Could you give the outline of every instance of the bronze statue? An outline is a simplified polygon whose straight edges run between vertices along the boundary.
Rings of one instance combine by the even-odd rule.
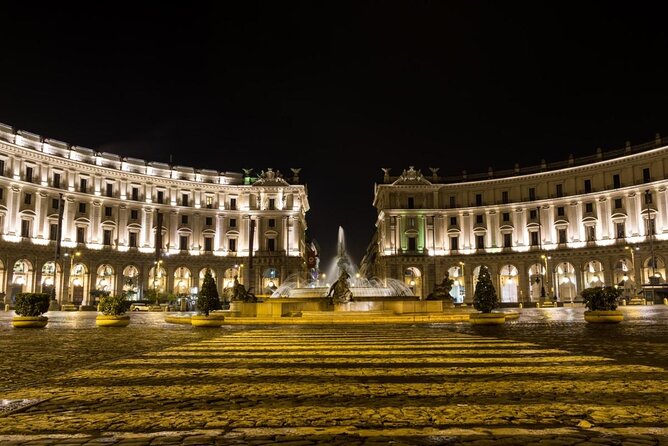
[[[332,284],[328,291],[327,295],[330,304],[338,303],[342,303],[349,302],[353,300],[351,291],[349,288],[347,280],[349,278],[349,274],[343,269],[338,279]]]
[[[436,284],[432,293],[427,296],[427,300],[453,300],[450,294],[454,281],[454,280],[449,277],[449,273],[445,271],[445,276],[440,284]]]

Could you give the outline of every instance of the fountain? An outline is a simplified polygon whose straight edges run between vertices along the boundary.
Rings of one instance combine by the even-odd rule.
[[[339,225],[336,255],[331,264],[325,277],[336,280],[344,270],[349,275],[348,284],[351,292],[353,301],[357,301],[361,298],[400,297],[413,297],[414,295],[409,286],[397,279],[389,278],[368,278],[360,277],[359,270],[346,250],[343,228]],[[321,298],[327,297],[331,285],[320,278],[307,284],[296,275],[287,278],[272,294],[270,298],[312,298],[316,297]]]

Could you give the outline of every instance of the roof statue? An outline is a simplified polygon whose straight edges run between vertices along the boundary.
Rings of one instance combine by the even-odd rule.
[[[273,168],[267,168],[267,171],[261,170],[257,180],[253,183],[254,185],[271,186],[285,186],[289,185],[283,178],[282,174],[278,170],[274,172]]]
[[[402,173],[398,179],[393,183],[394,185],[407,184],[421,184],[428,185],[433,184],[425,178],[422,174],[420,170],[415,170],[413,166],[409,166],[408,170],[404,169]]]

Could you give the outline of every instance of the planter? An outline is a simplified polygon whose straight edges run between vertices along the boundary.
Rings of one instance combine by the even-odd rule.
[[[17,328],[42,328],[46,326],[48,321],[48,317],[42,316],[14,316],[12,320],[12,325]]]
[[[469,318],[470,322],[476,325],[497,325],[504,324],[506,317],[504,313],[490,312],[492,313],[470,313]]]
[[[584,317],[587,322],[594,323],[618,323],[623,321],[624,317],[623,313],[618,310],[599,310],[591,311],[584,311]]]
[[[190,319],[191,321],[191,325],[197,327],[219,327],[223,325],[224,321],[224,314],[216,314],[212,313],[207,316],[203,315],[192,315]]]
[[[96,325],[102,327],[122,327],[127,326],[130,322],[130,315],[105,315],[101,314],[96,316]]]

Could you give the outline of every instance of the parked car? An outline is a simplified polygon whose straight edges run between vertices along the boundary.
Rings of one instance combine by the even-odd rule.
[[[130,306],[130,311],[149,311],[149,304],[141,302],[133,302]]]

